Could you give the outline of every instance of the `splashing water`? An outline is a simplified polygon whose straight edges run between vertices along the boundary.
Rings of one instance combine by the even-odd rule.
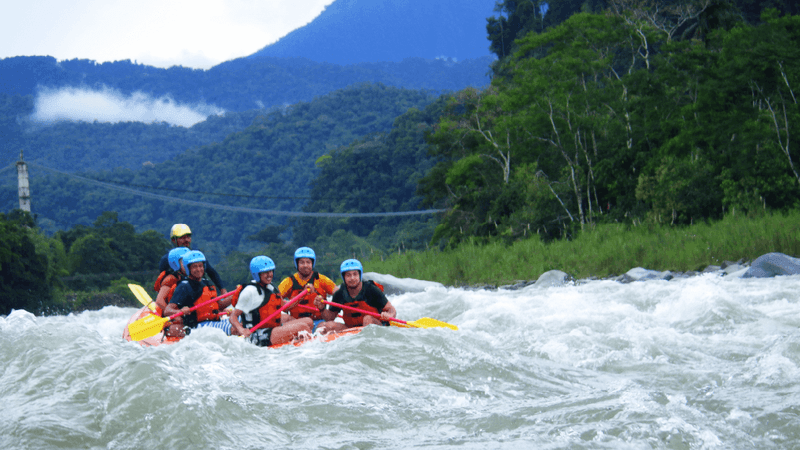
[[[800,276],[744,279],[705,275],[694,278],[621,284],[611,281],[593,281],[573,286],[492,291],[434,288],[390,297],[401,319],[431,317],[458,325],[461,330],[376,327],[330,342],[275,349],[259,348],[211,329],[198,329],[179,344],[145,348],[121,339],[123,327],[135,310],[115,307],[68,316],[36,317],[22,310],[0,318],[0,357],[2,361],[0,448],[98,448],[121,449],[162,448],[251,449],[262,448],[556,448],[795,448],[800,446],[800,369],[800,303],[795,295]]]

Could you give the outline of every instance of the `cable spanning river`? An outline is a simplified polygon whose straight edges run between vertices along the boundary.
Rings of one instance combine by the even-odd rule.
[[[147,348],[122,340],[123,326],[136,309],[111,307],[69,316],[37,317],[21,310],[0,318],[0,448],[11,449],[251,449],[274,448],[313,449],[456,448],[477,449],[568,448],[651,449],[735,449],[800,448],[800,301],[798,297],[799,276],[746,280],[709,274],[692,278],[624,284],[598,280],[571,286],[490,291],[435,288],[390,297],[403,320],[431,317],[460,326],[460,330],[377,327],[332,342],[274,349],[259,348],[211,329],[200,329],[178,344]]]

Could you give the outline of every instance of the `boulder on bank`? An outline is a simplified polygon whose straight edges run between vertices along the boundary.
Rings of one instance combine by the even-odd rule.
[[[540,288],[566,285],[568,283],[573,280],[571,276],[564,272],[559,270],[550,270],[550,271],[543,273],[536,281],[533,285],[536,288]]]
[[[761,256],[752,262],[751,266],[742,276],[742,278],[765,278],[783,275],[791,275],[800,274],[800,259],[796,258],[780,253],[769,253]]]
[[[675,277],[672,272],[668,271],[659,272],[659,271],[647,269],[640,267],[632,268],[622,276],[618,277],[617,281],[624,283],[628,283],[636,281],[661,280],[668,281]]]
[[[406,278],[398,278],[391,275],[372,272],[366,272],[362,274],[364,280],[372,280],[384,286],[384,291],[386,295],[395,295],[410,292],[422,292],[429,287],[445,287],[441,283],[429,281]]]

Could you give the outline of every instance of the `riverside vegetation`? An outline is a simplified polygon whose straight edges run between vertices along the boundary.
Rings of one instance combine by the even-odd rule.
[[[435,281],[451,286],[486,284],[499,286],[523,280],[533,280],[548,270],[561,270],[576,278],[607,277],[623,274],[632,268],[639,267],[661,271],[701,271],[709,265],[718,265],[725,261],[751,260],[770,252],[779,252],[791,255],[800,255],[800,212],[793,211],[785,214],[777,213],[751,217],[728,215],[718,221],[677,227],[653,222],[636,225],[630,224],[599,224],[581,233],[574,240],[558,240],[546,244],[536,236],[508,244],[496,241],[486,244],[468,240],[452,250],[432,250],[397,253],[383,260],[373,258],[367,264],[367,270],[396,276]]]

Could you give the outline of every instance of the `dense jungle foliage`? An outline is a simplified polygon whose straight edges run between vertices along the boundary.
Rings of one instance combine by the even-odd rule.
[[[8,214],[0,214],[0,314],[8,314],[11,309],[23,309],[37,313],[53,313],[78,310],[97,305],[90,305],[100,291],[114,295],[114,302],[131,306],[137,303],[126,285],[131,281],[146,285],[155,278],[154,264],[170,249],[170,243],[161,234],[151,230],[138,234],[130,223],[119,221],[116,212],[107,212],[100,215],[91,226],[80,225],[49,237],[39,230],[34,216],[17,208]]]
[[[634,3],[619,1],[603,14],[580,13],[541,33],[531,32],[516,42],[516,52],[502,61],[490,88],[482,91],[467,89],[456,94],[431,139],[433,151],[440,161],[419,184],[428,204],[449,209],[433,240],[455,246],[466,238],[517,240],[538,233],[548,240],[572,235],[598,222],[649,221],[679,225],[721,218],[726,211],[752,214],[797,208],[800,183],[797,164],[800,154],[790,142],[800,123],[796,89],[800,84],[800,16],[780,16],[777,10],[767,10],[756,27],[739,20],[727,27],[686,34],[679,31],[708,8],[711,2],[687,2],[684,9],[636,9]]]

